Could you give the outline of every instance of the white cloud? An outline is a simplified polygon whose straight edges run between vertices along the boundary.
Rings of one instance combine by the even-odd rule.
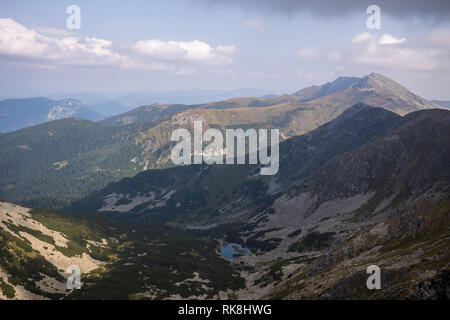
[[[74,30],[70,30],[66,28],[60,28],[47,26],[41,25],[37,25],[32,27],[35,31],[45,35],[68,36],[73,36],[80,31]]]
[[[406,40],[406,38],[397,38],[389,34],[383,34],[379,40],[379,44],[383,45],[398,44],[404,43]]]
[[[122,48],[120,54],[114,47],[112,41],[94,37],[78,37],[60,32],[47,32],[53,35],[44,35],[17,22],[12,19],[0,19],[0,56],[16,58],[26,58],[21,60],[24,65],[40,68],[55,68],[59,66],[107,66],[149,70],[166,71],[179,75],[187,75],[196,73],[199,71],[188,64],[195,62],[202,62],[214,64],[226,64],[231,63],[237,50],[234,46],[220,45],[214,48],[207,43],[196,40],[188,42],[152,40],[139,41],[132,46]],[[45,31],[45,27],[39,29]],[[140,51],[141,55],[135,53]]]
[[[139,41],[134,45],[134,49],[141,54],[154,58],[164,60],[186,60],[202,62],[209,62],[221,64],[232,63],[232,57],[236,51],[235,46],[218,46],[214,48],[207,43],[197,40],[187,42],[177,41],[169,41],[167,42],[156,39],[144,40]]]
[[[311,59],[318,58],[320,55],[320,53],[318,49],[314,47],[308,47],[300,49],[297,53],[297,57],[307,59]]]
[[[41,56],[47,49],[51,38],[44,37],[38,34],[34,31],[30,30],[10,19],[0,19],[0,54],[15,55],[32,57]]]
[[[6,55],[33,58],[44,60],[49,60],[61,64],[90,65],[122,65],[128,63],[128,59],[113,51],[111,41],[90,37],[85,38],[73,37],[54,38],[42,35],[31,29],[25,27],[12,19],[0,19],[0,55]]]
[[[380,67],[392,69],[403,69],[427,71],[434,70],[441,68],[448,68],[449,45],[442,41],[432,46],[423,46],[424,43],[437,40],[436,36],[432,36],[419,42],[415,45],[403,45],[400,47],[391,44],[398,44],[403,43],[407,40],[403,38],[400,39],[384,33],[381,37],[376,34],[360,34],[353,38],[353,45],[347,49],[348,63],[353,64],[365,65],[371,67]]]

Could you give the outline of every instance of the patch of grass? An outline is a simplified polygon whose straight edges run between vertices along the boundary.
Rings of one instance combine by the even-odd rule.
[[[289,249],[290,252],[301,252],[315,250],[320,250],[325,248],[329,246],[331,239],[335,233],[333,232],[328,232],[322,233],[314,231],[314,232],[309,233],[299,241],[293,244]]]
[[[119,199],[115,204],[115,206],[130,204],[132,201],[132,200],[125,197],[123,197]]]
[[[54,239],[50,236],[42,234],[42,232],[41,231],[32,229],[24,226],[20,226],[5,222],[9,229],[18,234],[20,232],[24,232],[29,234],[42,241],[50,244],[55,245]]]
[[[14,298],[16,293],[14,287],[6,283],[1,279],[0,280],[0,288],[2,291],[4,296],[5,296],[10,299]]]

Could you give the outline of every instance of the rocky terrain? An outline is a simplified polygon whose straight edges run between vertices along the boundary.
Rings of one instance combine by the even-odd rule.
[[[240,269],[247,282],[246,288],[232,293],[241,298],[410,298],[446,296],[437,286],[447,288],[446,276],[449,265],[449,206],[450,112],[443,110],[418,111],[403,117],[382,109],[360,104],[352,107],[335,120],[303,136],[291,138],[281,144],[282,155],[279,174],[274,179],[254,176],[255,166],[243,166],[239,169],[225,166],[194,166],[169,169],[159,172],[144,172],[133,178],[121,181],[81,201],[73,209],[82,212],[100,212],[116,219],[129,221],[163,223],[205,232],[221,241],[236,242],[252,250],[252,255],[240,257],[233,264]],[[386,290],[372,292],[365,288],[365,268],[371,264],[378,264],[384,271]],[[116,206],[107,207],[113,194]],[[124,198],[122,206],[116,204]],[[221,193],[222,198],[213,197]]]
[[[375,73],[362,78],[340,78],[333,82],[301,90],[292,95],[261,98],[238,98],[197,106],[160,105],[140,108],[104,123],[73,119],[61,119],[0,136],[0,197],[8,201],[0,201],[0,299],[217,299],[449,299],[450,246],[450,112],[415,95],[391,80]],[[202,120],[205,127],[280,128],[281,135],[279,173],[273,176],[260,176],[260,165],[195,165],[175,167],[169,163],[170,133],[177,128],[192,128],[194,120]],[[69,265],[79,265],[83,273],[83,287],[79,290],[66,290],[66,270]],[[369,290],[366,286],[368,265],[381,267],[381,290]],[[230,245],[237,249],[234,260],[222,256],[222,247]],[[60,208],[64,213],[48,208]],[[28,208],[43,207],[48,210]]]
[[[0,299],[36,300],[53,299],[154,299],[187,298],[191,296],[200,296],[204,298],[213,298],[226,289],[235,290],[243,287],[244,281],[226,260],[217,255],[215,241],[206,237],[198,238],[186,233],[163,228],[129,226],[87,215],[79,216],[27,208],[0,201]],[[73,265],[78,266],[81,272],[81,289],[68,289],[67,282],[70,275],[68,268]]]

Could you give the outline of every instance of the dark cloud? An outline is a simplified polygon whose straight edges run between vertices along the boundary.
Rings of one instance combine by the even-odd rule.
[[[416,17],[446,21],[450,16],[450,0],[352,0],[251,0],[195,0],[200,3],[204,2],[212,5],[235,6],[240,7],[249,12],[258,11],[262,11],[278,13],[289,15],[301,12],[308,12],[319,16],[332,17],[336,17],[360,11],[365,12],[368,5],[376,5],[380,6],[382,13],[401,18],[409,18]]]

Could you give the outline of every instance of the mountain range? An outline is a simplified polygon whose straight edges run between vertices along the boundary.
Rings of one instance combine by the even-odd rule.
[[[154,299],[179,298],[200,299],[450,299],[450,112],[414,94],[392,80],[377,73],[362,77],[341,77],[333,82],[300,90],[290,95],[260,98],[236,98],[198,105],[148,105],[100,122],[69,118],[47,122],[0,136],[0,298],[39,299]],[[177,128],[191,129],[195,120],[203,120],[205,128],[279,128],[281,135],[279,172],[273,176],[259,176],[260,165],[203,165],[174,166],[170,160],[170,133]],[[65,288],[66,267],[73,264],[81,266],[84,285],[79,291]],[[367,290],[366,266],[375,264],[382,269],[382,290]],[[223,249],[228,245],[234,246],[235,258],[224,258]]]
[[[103,115],[82,104],[79,100],[73,99],[52,100],[40,97],[35,98],[19,99],[8,99],[0,101],[0,132],[8,132],[43,123],[48,121],[61,119],[71,117],[75,117],[93,120],[99,120],[105,117]]]
[[[107,116],[112,116],[127,112],[138,106],[142,106],[150,104],[178,104],[182,103],[189,104],[203,104],[212,101],[217,101],[237,97],[255,96],[260,97],[274,95],[275,91],[250,88],[241,88],[234,90],[205,90],[199,89],[183,90],[161,91],[153,91],[126,93],[111,95],[112,94],[92,93],[78,92],[54,94],[48,94],[50,98],[59,100],[68,97],[75,97],[91,107],[94,110]]]
[[[352,105],[359,102],[369,103],[402,114],[415,110],[433,108],[435,105],[410,92],[397,83],[378,74],[371,74],[362,78],[337,79],[335,84],[326,84],[318,91],[332,93],[315,99],[311,96],[305,101],[295,95],[285,95],[268,98],[237,98],[200,105],[156,105],[138,108],[130,112],[99,122],[90,122],[85,120],[70,118],[53,121],[0,136],[0,166],[5,169],[0,172],[0,198],[20,204],[52,209],[60,209],[68,205],[73,201],[104,187],[109,183],[125,177],[130,177],[144,170],[163,168],[174,166],[170,160],[170,150],[174,143],[170,141],[171,132],[180,127],[191,128],[194,120],[203,120],[205,128],[211,127],[223,129],[227,127],[254,128],[279,128],[282,140],[306,133],[335,118]],[[340,91],[330,90],[339,87]]]
[[[446,108],[450,108],[450,101],[444,101],[436,100],[432,100],[430,101],[436,104]]]
[[[25,208],[2,202],[1,234],[13,254],[2,264],[4,293],[13,292],[19,297],[78,298],[104,297],[109,298],[220,297],[257,298],[443,298],[448,284],[449,216],[450,212],[449,191],[450,171],[447,164],[450,157],[450,112],[443,110],[418,111],[402,117],[380,108],[359,104],[350,108],[334,120],[304,135],[285,140],[281,146],[280,175],[271,178],[254,175],[258,166],[214,166],[199,165],[147,171],[113,184],[74,205],[71,210],[85,213],[81,215],[65,214]],[[73,263],[80,264],[88,275],[85,289],[68,292],[64,286],[64,265]],[[253,253],[230,265],[215,256],[217,242],[239,243]],[[374,263],[382,267],[384,291],[375,292],[365,289],[365,265]],[[27,268],[36,258],[42,261],[36,275]],[[122,279],[137,274],[133,281],[124,287]],[[27,261],[18,269],[12,268],[17,259]],[[218,276],[214,270],[221,270],[235,279]],[[182,264],[189,266],[181,271],[176,267]]]

